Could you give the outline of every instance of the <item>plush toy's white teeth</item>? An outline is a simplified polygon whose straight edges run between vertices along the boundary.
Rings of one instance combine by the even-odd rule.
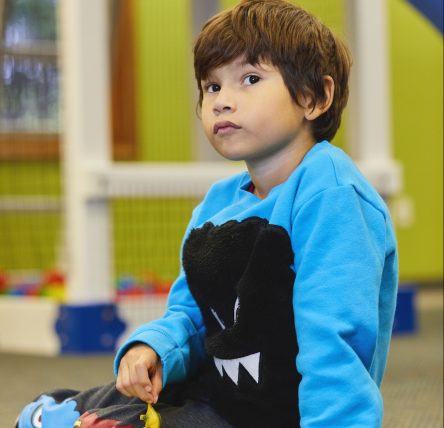
[[[220,359],[213,356],[216,367],[222,377],[223,375],[223,371],[225,371],[235,384],[238,385],[239,369],[239,365],[241,364],[253,378],[258,384],[259,380],[259,372],[260,352],[236,359]]]

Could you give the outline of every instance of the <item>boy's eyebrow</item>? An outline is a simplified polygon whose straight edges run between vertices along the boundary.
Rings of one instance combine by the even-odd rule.
[[[243,61],[238,64],[243,68],[246,68],[250,66],[255,68],[262,69],[261,65],[262,61],[259,60],[255,63],[248,62],[245,58]]]
[[[262,59],[258,59],[257,62],[253,63],[247,61],[243,61],[240,65],[243,69],[244,68],[252,67],[260,71],[265,72],[270,71],[270,70],[267,66],[271,65],[271,63],[267,62],[268,61]]]
[[[200,82],[201,81],[203,83],[210,82],[208,81],[214,80],[214,76],[213,78],[212,73],[207,73],[206,77],[205,78],[201,78]]]

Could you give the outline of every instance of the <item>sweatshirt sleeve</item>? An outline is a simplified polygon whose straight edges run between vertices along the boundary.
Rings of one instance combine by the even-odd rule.
[[[117,352],[114,363],[114,371],[117,376],[120,360],[131,346],[137,343],[145,343],[154,349],[161,359],[163,367],[163,386],[168,383],[181,381],[196,369],[205,357],[204,342],[205,329],[199,308],[190,292],[182,266],[179,275],[172,287],[168,296],[166,313],[160,319],[144,324],[135,330]],[[193,226],[193,219],[197,216],[194,215],[185,234],[185,240]]]
[[[295,322],[299,348],[296,364],[302,378],[299,389],[299,404],[302,428],[335,427],[342,428],[357,427],[376,428],[382,425],[382,400],[378,386],[370,374],[377,342],[379,318],[378,306],[385,255],[385,217],[383,213],[358,195],[353,186],[339,186],[317,193],[295,213],[292,235],[295,257],[296,277],[293,298]]]

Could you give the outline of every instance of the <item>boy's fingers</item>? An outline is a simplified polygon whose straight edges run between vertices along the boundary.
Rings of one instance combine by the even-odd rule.
[[[121,361],[116,384],[116,388],[124,395],[130,397],[137,397],[144,401],[151,403],[155,403],[162,386],[162,366],[158,360],[157,356],[151,349],[144,346],[140,346],[136,345],[134,348],[130,349]],[[156,383],[153,385],[154,379]]]
[[[132,366],[130,370],[131,383],[134,390],[134,395],[135,395],[142,400],[152,403],[154,400],[154,396],[152,393],[152,384],[150,379],[147,364],[139,362]]]
[[[143,401],[151,403],[155,402],[154,401],[154,397],[152,393],[148,393],[143,387],[139,385],[136,385],[134,386],[135,394],[133,394]]]
[[[128,388],[130,385],[129,377],[129,373],[127,367],[122,365],[121,365],[119,369],[118,376],[116,384],[116,389],[124,395],[129,397],[131,396],[130,391],[129,392]]]
[[[127,364],[121,364],[118,374],[118,378],[116,384],[116,388],[124,395],[128,397],[133,397],[139,395],[139,391],[136,390],[134,382],[134,376],[131,372],[131,366]]]
[[[147,391],[151,390],[151,383],[149,375],[148,367],[144,364],[137,363],[134,367],[134,373],[135,379],[133,379],[133,382],[138,384],[144,387]]]
[[[160,364],[158,368],[151,379],[152,383],[152,391],[154,399],[154,403],[156,403],[158,399],[158,395],[159,395],[162,389],[162,369]]]

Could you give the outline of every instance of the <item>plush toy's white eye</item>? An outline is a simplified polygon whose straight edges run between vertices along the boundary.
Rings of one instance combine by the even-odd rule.
[[[239,298],[237,298],[235,303],[234,310],[234,324],[237,320],[237,314],[239,306]]]
[[[210,310],[213,315],[223,330],[225,330],[225,325],[214,309],[210,307]],[[237,314],[239,307],[239,298],[237,298],[235,303],[234,310],[234,320],[233,324],[236,323],[237,319]]]
[[[213,315],[223,330],[225,330],[225,326],[223,322],[218,315],[216,311],[212,308],[210,308],[210,310]]]
[[[40,405],[33,413],[31,417],[31,423],[33,428],[41,428],[42,426],[42,413],[43,405]]]

